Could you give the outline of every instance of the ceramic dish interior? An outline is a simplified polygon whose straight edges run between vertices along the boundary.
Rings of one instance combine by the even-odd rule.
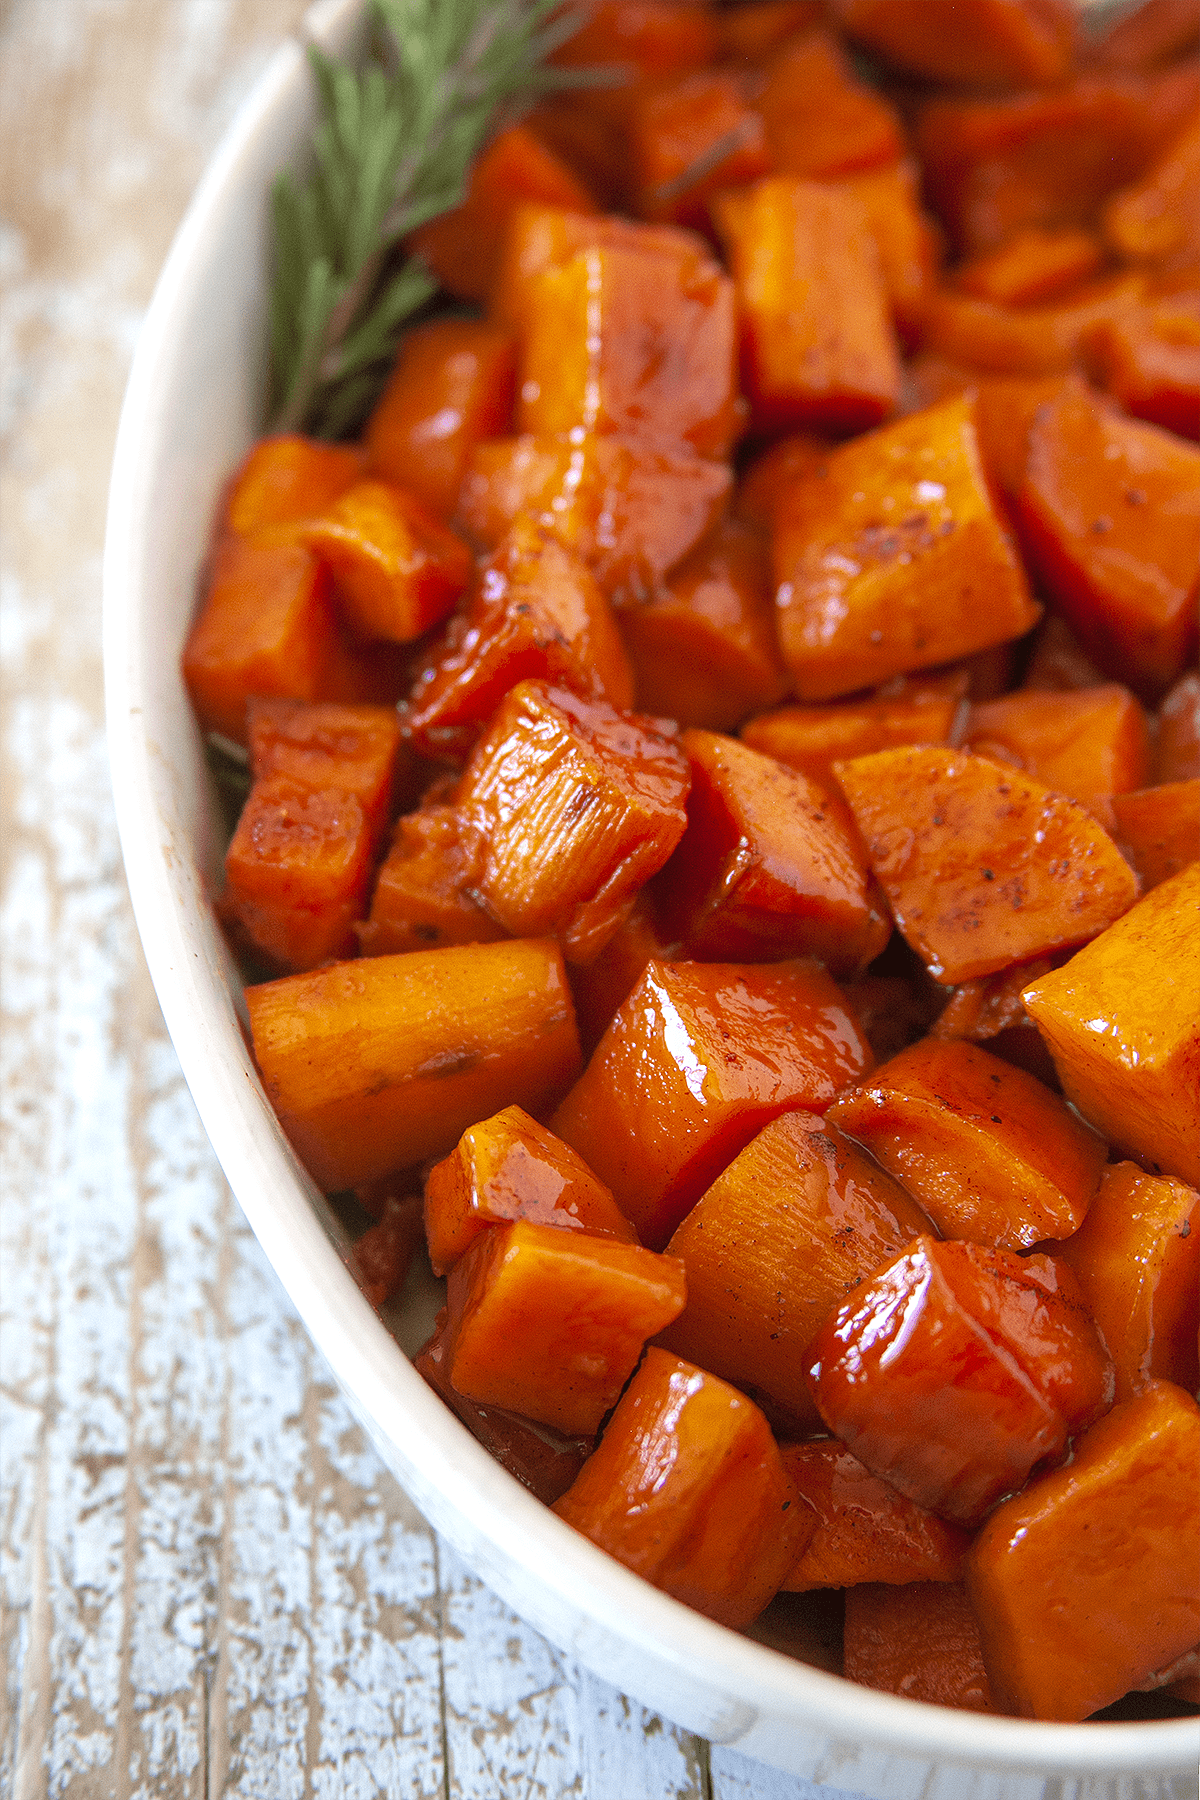
[[[406,1356],[426,1327],[418,1299],[393,1334],[363,1299],[344,1265],[338,1224],[289,1149],[264,1096],[238,1022],[239,980],[207,903],[223,847],[222,822],[180,677],[179,662],[219,488],[259,429],[265,340],[267,196],[273,173],[303,150],[312,120],[312,84],[301,48],[291,42],[275,58],[217,152],[176,239],[146,320],[124,406],[112,479],[105,566],[105,662],[113,782],[129,884],[150,971],[190,1088],[221,1163],[269,1259],[381,1455],[429,1520],[524,1618],[600,1675],[694,1731],[797,1774],[889,1800],[943,1793],[958,1800],[1031,1800],[1049,1793],[1094,1797],[1182,1796],[1197,1754],[1195,1721],[1057,1726],[958,1713],[860,1689],[831,1673],[711,1623],[628,1573],[557,1519],[490,1458],[413,1370]],[[361,13],[357,0],[325,0],[309,14],[313,37],[339,52],[350,44]]]

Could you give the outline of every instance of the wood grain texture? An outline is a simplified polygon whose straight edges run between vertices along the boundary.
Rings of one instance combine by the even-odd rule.
[[[140,318],[173,230],[206,157],[275,45],[303,14],[293,0],[10,0],[0,25],[0,143],[4,525],[3,966],[3,1294],[0,1794],[19,1800],[375,1800],[553,1799],[805,1800],[832,1793],[707,1746],[606,1687],[523,1626],[430,1533],[354,1424],[227,1190],[190,1103],[142,965],[120,871],[102,731],[99,582],[107,474],[119,402]]]

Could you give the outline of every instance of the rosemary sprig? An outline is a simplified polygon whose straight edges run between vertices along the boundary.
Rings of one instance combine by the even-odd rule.
[[[313,138],[314,168],[303,182],[283,173],[274,187],[275,261],[271,304],[272,430],[302,429],[330,438],[345,435],[360,424],[384,381],[403,325],[437,291],[436,279],[418,258],[397,255],[399,241],[428,220],[463,201],[472,159],[497,126],[510,122],[546,91],[596,80],[593,72],[546,67],[546,57],[583,22],[578,0],[564,7],[559,0],[370,0],[382,31],[379,51],[358,71],[309,47],[323,114]]]

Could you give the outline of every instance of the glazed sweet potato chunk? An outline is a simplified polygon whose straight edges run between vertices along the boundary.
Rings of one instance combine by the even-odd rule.
[[[783,654],[800,700],[829,700],[891,677],[951,661],[1025,633],[1040,617],[1016,554],[995,510],[979,453],[972,396],[963,396],[906,418],[844,446],[830,456],[822,472],[796,484],[776,510],[774,550],[779,632]]]
[[[804,776],[733,738],[690,730],[680,740],[692,769],[687,831],[659,881],[657,895],[665,930],[683,942],[685,954],[706,959],[760,961],[807,955],[819,956],[837,978],[861,973],[886,945],[892,928],[882,896],[870,874],[845,803]]]
[[[618,1011],[579,1082],[566,1097],[550,1124],[609,1186],[645,1244],[660,1248],[714,1178],[767,1122],[788,1110],[824,1111],[840,1088],[871,1065],[870,1049],[832,979],[817,963],[738,965],[651,962]]]
[[[455,1390],[480,1404],[493,1404],[568,1433],[595,1433],[636,1366],[646,1341],[680,1311],[686,1295],[683,1268],[676,1261],[629,1243],[523,1219],[485,1229],[451,1270],[447,1289],[446,1372]]]
[[[247,719],[251,767],[256,781],[277,773],[310,790],[335,790],[356,796],[373,839],[377,843],[386,825],[392,804],[401,728],[394,707],[326,703],[314,704],[278,699],[251,699]]]
[[[1081,804],[1058,795],[1024,774],[970,753],[931,747],[885,751],[836,765],[835,772],[863,836],[874,871],[888,896],[898,927],[937,980],[951,984],[996,972],[1014,963],[1084,943],[1129,909],[1137,895],[1137,879],[1102,826]]]
[[[868,1471],[837,1439],[792,1444],[783,1448],[781,1458],[801,1504],[816,1515],[816,1530],[783,1583],[784,1591],[800,1592],[819,1587],[850,1587],[863,1582],[896,1585],[917,1582],[952,1582],[960,1579],[969,1535],[902,1495]]]
[[[1145,713],[1135,696],[1117,682],[1067,693],[1021,691],[972,705],[962,743],[972,752],[1024,769],[1052,790],[1085,802],[1097,796],[1119,794],[1141,787],[1149,777],[1151,748]]]
[[[224,503],[224,524],[238,535],[249,535],[263,529],[294,526],[323,511],[362,476],[362,452],[357,446],[328,444],[296,434],[280,434],[258,439],[231,480]]]
[[[444,1274],[488,1226],[524,1219],[633,1243],[637,1235],[618,1209],[609,1190],[590,1171],[579,1156],[516,1105],[466,1130],[452,1154],[434,1166],[427,1177],[424,1200],[426,1237],[434,1273]]]
[[[635,210],[645,219],[669,221],[703,230],[708,226],[708,199],[720,189],[741,186],[770,172],[771,163],[762,116],[749,100],[750,85],[743,70],[715,67],[656,82],[635,97],[630,118],[630,154],[635,180]]]
[[[814,1114],[789,1111],[765,1126],[697,1201],[673,1234],[668,1249],[686,1266],[688,1304],[661,1340],[667,1347],[749,1391],[797,1430],[818,1422],[801,1375],[802,1356],[822,1321],[864,1275],[870,1274],[930,1226],[920,1207],[834,1127],[823,1130]]]
[[[809,178],[829,178],[893,163],[903,152],[905,140],[896,112],[880,94],[857,80],[846,54],[830,34],[817,28],[784,43],[772,61],[758,102],[766,124],[767,143],[777,169],[788,175]]]
[[[899,1586],[869,1583],[847,1589],[844,1646],[844,1676],[866,1686],[932,1704],[985,1713],[996,1711],[983,1658],[979,1628],[963,1583],[914,1582]]]
[[[658,1587],[713,1618],[733,1626],[747,1625],[775,1594],[794,1557],[799,1534],[806,1530],[765,1417],[745,1396],[695,1366],[652,1347],[619,1404],[599,1446],[554,1510],[584,1535]]]
[[[495,941],[510,935],[473,897],[469,886],[474,877],[474,859],[462,843],[462,822],[455,808],[444,804],[428,804],[398,819],[389,850],[377,875],[368,918],[356,926],[361,954],[372,956]]]
[[[1113,795],[1111,803],[1116,836],[1141,878],[1145,891],[1170,878],[1200,856],[1200,778],[1182,782],[1168,783],[1134,792]]]
[[[1104,1139],[1084,1125],[1065,1103],[1033,1076],[971,1043],[929,1037],[906,1049],[834,1102],[828,1114],[832,1122],[861,1143],[919,1201],[944,1236],[1015,1248],[1070,1236],[1084,1219],[1108,1154]]]
[[[411,642],[444,617],[467,586],[471,565],[469,549],[413,496],[385,481],[369,480],[356,484],[304,528],[305,540],[331,571],[340,607],[351,628],[363,638]]]
[[[618,1010],[651,960],[670,961],[679,959],[681,947],[664,937],[650,888],[641,890],[631,909],[606,946],[602,955],[589,965],[570,965],[569,974],[585,1062],[600,1040]]]
[[[1195,1003],[1200,973],[1200,864],[1194,863],[1157,887],[1061,968],[1042,977],[1025,991],[1024,1003],[1049,1046],[1067,1098],[1116,1146],[1146,1163],[1152,1172],[1173,1175],[1200,1186],[1200,1014]]]
[[[1189,671],[1175,683],[1159,707],[1154,779],[1162,784],[1200,779],[1200,673]]]
[[[1129,414],[1194,440],[1200,437],[1200,295],[1194,292],[1164,299],[1148,298],[1146,303],[1098,326],[1086,338],[1086,353],[1100,383]]]
[[[518,941],[362,959],[246,989],[255,1058],[281,1125],[318,1185],[332,1192],[449,1151],[469,1124],[513,1103],[537,1112],[569,1084],[579,1068],[578,1040],[560,952],[552,941]]]
[[[1043,87],[1057,85],[1070,72],[1075,44],[1075,16],[1069,0],[971,0],[956,8],[952,29],[941,13],[917,0],[834,0],[834,18],[853,40],[882,55],[890,63],[911,73],[977,88]]]
[[[1110,246],[1129,262],[1159,262],[1185,251],[1200,248],[1200,230],[1195,217],[1195,195],[1200,179],[1200,121],[1191,120],[1142,181],[1114,195],[1103,211],[1103,228]]]
[[[685,755],[651,721],[575,695],[544,682],[525,681],[511,691],[472,756],[455,795],[466,847],[474,845],[479,867],[474,891],[493,916],[513,934],[557,933],[570,961],[593,960],[621,921],[641,886],[664,864],[683,834],[690,773]]]
[[[1098,274],[1104,260],[1103,248],[1094,234],[1079,228],[1053,231],[1031,228],[1006,241],[995,249],[960,266],[954,276],[955,285],[968,294],[1006,306],[1035,304],[1053,298]]]
[[[836,787],[833,764],[894,746],[945,743],[955,731],[960,715],[965,715],[966,683],[932,677],[927,681],[902,681],[873,698],[823,706],[787,705],[754,717],[739,732],[743,741],[826,787]]]
[[[1192,1397],[1168,1382],[1154,1382],[1100,1420],[1076,1445],[1071,1464],[1047,1474],[998,1509],[982,1530],[968,1557],[967,1580],[982,1635],[985,1660],[996,1697],[1006,1709],[1025,1717],[1078,1721],[1112,1702],[1195,1645],[1200,1627],[1200,1598],[1194,1577],[1200,1552],[1200,1491],[1194,1474],[1200,1457],[1200,1411]]]

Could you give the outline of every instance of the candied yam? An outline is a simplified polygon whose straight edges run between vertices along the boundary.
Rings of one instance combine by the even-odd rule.
[[[1080,1720],[1119,1698],[1194,1645],[1200,1628],[1200,1597],[1194,1576],[1200,1551],[1200,1491],[1195,1478],[1200,1452],[1200,1411],[1191,1397],[1169,1383],[1155,1382],[1105,1416],[1076,1444],[1071,1464],[1049,1473],[998,1508],[981,1532],[968,1557],[967,1581],[982,1635],[985,1661],[998,1701],[1021,1717]]]
[[[777,502],[797,480],[822,467],[830,451],[830,444],[826,439],[802,432],[782,438],[754,458],[740,476],[733,502],[733,513],[737,520],[769,534],[773,527]]]
[[[708,1188],[675,1231],[668,1247],[687,1272],[687,1306],[659,1340],[668,1348],[746,1390],[801,1430],[818,1422],[801,1375],[802,1356],[825,1318],[853,1287],[930,1226],[919,1205],[836,1129],[822,1130],[813,1114],[788,1111],[765,1126]]]
[[[583,25],[555,52],[552,60],[559,65],[584,68],[616,64],[641,76],[664,76],[704,67],[718,56],[721,40],[721,22],[715,13],[688,0],[600,0],[590,8]]]
[[[1076,364],[1092,334],[1138,307],[1145,293],[1145,279],[1135,272],[1106,277],[1080,287],[1052,304],[1008,307],[945,287],[930,294],[923,310],[922,339],[927,350],[981,371],[1010,376],[1041,377],[1067,372]]]
[[[1031,227],[1016,234],[995,249],[960,266],[954,273],[954,283],[961,291],[1003,306],[1022,306],[1050,300],[1098,274],[1104,261],[1104,250],[1094,234],[1079,228],[1050,231]]]
[[[967,750],[1027,771],[1054,791],[1085,802],[1099,795],[1117,795],[1144,785],[1150,770],[1150,738],[1144,710],[1128,689],[1114,683],[1067,693],[1023,691],[972,705],[962,743]]]
[[[620,1402],[597,1449],[553,1510],[607,1552],[658,1587],[720,1622],[737,1627],[749,1625],[779,1588],[805,1528],[765,1417],[745,1396],[695,1366],[652,1347]]]
[[[863,1584],[847,1589],[844,1640],[844,1673],[846,1678],[875,1689],[931,1704],[984,1713],[996,1712],[983,1659],[979,1628],[963,1584],[947,1582],[914,1582],[903,1585]]]
[[[810,474],[782,497],[776,512],[774,554],[780,647],[801,701],[830,700],[893,676],[935,666],[1024,634],[1039,618],[1018,558],[996,511],[980,457],[972,397],[964,396],[914,414],[832,452],[822,472]]]
[[[731,68],[714,68],[673,77],[649,87],[634,98],[629,123],[629,152],[634,172],[637,212],[647,220],[668,221],[703,230],[708,226],[708,199],[721,188],[741,186],[770,172],[771,164],[761,114],[749,103],[745,76]]]
[[[1037,630],[1022,685],[1025,690],[1061,693],[1103,685],[1102,673],[1083,650],[1071,629],[1060,615],[1048,613]]]
[[[1129,857],[1147,891],[1177,873],[1200,856],[1200,778],[1183,782],[1164,784],[1137,792],[1114,794],[1111,801],[1117,839]]]
[[[645,1343],[683,1307],[686,1289],[681,1264],[636,1245],[521,1219],[485,1229],[453,1266],[448,1279],[445,1369],[454,1390],[480,1404],[497,1406],[570,1434],[595,1433],[636,1367]]]
[[[1105,830],[1082,804],[1054,793],[1032,778],[979,756],[936,746],[884,751],[836,765],[835,771],[865,842],[872,868],[888,896],[898,928],[938,981],[951,985],[1087,942],[1127,911],[1137,897],[1137,879]]]
[[[354,950],[353,922],[366,912],[373,844],[373,833],[357,797],[331,788],[311,789],[282,774],[274,774],[255,781],[226,854],[222,912],[240,936],[281,970],[305,971]]]
[[[1079,1226],[1096,1191],[1108,1151],[1102,1138],[1083,1124],[1059,1097],[1031,1075],[967,1041],[929,1037],[903,1051],[833,1103],[827,1117],[867,1149],[918,1201],[944,1236],[1018,1248],[1069,1236]]]
[[[1091,39],[1086,46],[1088,63],[1113,69],[1142,70],[1170,61],[1196,46],[1197,24],[1195,0],[1145,0],[1130,12],[1121,11],[1099,36]]]
[[[1194,440],[1200,437],[1200,295],[1195,291],[1165,298],[1148,297],[1146,304],[1099,325],[1086,337],[1086,352],[1099,381],[1129,414]]]
[[[1114,194],[1102,213],[1102,227],[1109,246],[1128,261],[1158,263],[1183,252],[1200,248],[1200,229],[1196,217],[1196,195],[1200,182],[1200,121],[1192,119],[1143,180]]]
[[[684,832],[689,774],[686,756],[647,718],[620,712],[603,702],[588,702],[544,682],[525,681],[509,693],[473,754],[455,794],[465,845],[473,845],[478,871],[472,889],[495,918],[515,935],[557,934],[570,961],[588,962],[596,956],[628,910],[639,888],[665,863]]]
[[[813,178],[837,176],[894,162],[904,151],[904,136],[898,117],[881,95],[856,79],[846,54],[827,31],[816,29],[784,44],[771,62],[758,103],[765,121],[768,147],[781,174]]]
[[[731,59],[758,62],[798,33],[821,22],[824,12],[824,0],[744,0],[741,4],[721,11],[718,16],[721,29],[723,54]]]
[[[469,1124],[513,1103],[535,1112],[552,1103],[579,1071],[579,1048],[560,950],[551,940],[481,944],[357,960],[246,989],[255,1058],[280,1124],[317,1184],[332,1192],[449,1151]]]
[[[695,255],[687,264],[631,243],[583,247],[569,262],[544,269],[527,280],[526,295],[529,316],[521,337],[516,425],[518,432],[544,436],[575,431],[645,437],[685,444],[704,457],[726,457],[741,425],[736,392],[736,339],[733,284],[712,260]]]
[[[808,955],[820,957],[836,978],[859,974],[884,949],[892,929],[882,897],[868,870],[850,815],[840,797],[821,788],[802,774],[730,737],[690,730],[680,740],[692,770],[686,833],[658,882],[657,897],[665,930],[682,941],[685,955],[729,962],[771,960]]]
[[[331,572],[339,605],[351,628],[362,637],[409,643],[443,618],[466,587],[472,570],[469,548],[410,494],[382,481],[367,480],[346,491],[324,514],[307,522],[304,539]]]
[[[798,1556],[783,1584],[784,1591],[801,1592],[820,1587],[849,1587],[862,1583],[953,1582],[959,1580],[969,1535],[918,1505],[869,1472],[837,1439],[786,1445],[780,1454],[801,1503],[817,1516],[816,1532]]]
[[[1083,1297],[1114,1359],[1117,1400],[1125,1400],[1152,1379],[1166,1379],[1192,1392],[1197,1385],[1198,1278],[1200,1274],[1200,1193],[1174,1178],[1149,1176],[1134,1164],[1125,1161],[1103,1170],[1099,1190],[1080,1229],[1061,1246],[1061,1255],[1078,1277]]]
[[[843,178],[839,185],[862,205],[876,246],[883,284],[898,333],[907,346],[920,338],[925,304],[934,284],[940,253],[940,238],[920,204],[920,174],[916,162],[907,158],[890,165]]]
[[[1190,670],[1177,681],[1164,698],[1159,708],[1155,776],[1159,783],[1181,782],[1200,778],[1200,674]]]
[[[475,873],[474,859],[463,846],[461,821],[454,807],[442,804],[428,804],[398,819],[391,844],[376,879],[369,916],[356,927],[361,954],[370,957],[452,946],[496,941],[510,935],[473,897],[469,889]]]
[[[224,500],[224,525],[239,535],[249,535],[263,528],[295,525],[322,511],[362,476],[362,453],[357,446],[327,444],[296,434],[280,434],[257,439],[231,480]]]
[[[377,843],[388,821],[394,794],[397,759],[400,749],[400,723],[394,708],[362,704],[308,703],[291,699],[253,699],[248,703],[247,724],[251,768],[256,781],[277,773],[310,790],[333,789],[355,796],[361,807],[373,840]]]
[[[518,124],[501,131],[473,162],[464,203],[422,225],[406,242],[429,265],[445,288],[461,298],[486,301],[499,271],[507,222],[520,202],[536,202],[589,214],[595,208],[590,193],[568,167],[527,125]]]
[[[422,1241],[422,1203],[419,1195],[391,1196],[385,1200],[380,1217],[355,1241],[351,1267],[365,1298],[377,1310],[386,1305],[403,1287],[412,1259]]]
[[[636,1243],[636,1233],[617,1207],[610,1191],[594,1176],[580,1157],[519,1107],[514,1106],[468,1128],[451,1154],[433,1167],[426,1180],[424,1202],[425,1231],[433,1273],[443,1275],[487,1227],[521,1219]]]
[[[545,271],[567,267],[582,251],[616,249],[656,256],[674,265],[669,277],[664,269],[664,277],[685,288],[712,259],[711,247],[693,232],[664,224],[639,223],[616,215],[587,215],[549,206],[526,203],[517,206],[507,226],[502,264],[492,296],[492,315],[522,335],[533,325],[535,283]]]
[[[841,1088],[870,1065],[870,1051],[831,977],[815,962],[750,966],[651,961],[621,1006],[582,1076],[560,1106],[550,1124],[609,1186],[645,1244],[661,1247],[705,1189],[767,1122],[787,1110],[823,1111]]]
[[[599,958],[589,965],[572,965],[569,973],[585,1060],[598,1043],[621,1005],[651,960],[670,961],[678,958],[680,946],[667,940],[662,933],[649,889],[643,889]]]
[[[957,0],[952,23],[925,0],[834,0],[833,17],[850,38],[908,73],[982,89],[1056,86],[1071,72],[1076,36],[1075,8],[1065,0]]]
[[[1029,459],[1019,501],[1022,527],[1034,565],[1086,651],[1107,671],[1146,693],[1159,693],[1179,677],[1195,638],[1197,575],[1200,564],[1200,449],[1157,427],[1122,417],[1077,382],[1039,413],[1031,429]]]
[[[751,407],[751,429],[774,434],[803,427],[853,432],[878,423],[894,410],[899,392],[899,362],[879,261],[862,203],[850,190],[784,175],[768,177],[717,206],[717,221],[728,251],[740,311],[742,382]]]
[[[370,473],[414,495],[429,511],[446,520],[453,514],[470,450],[477,443],[510,430],[516,378],[516,340],[510,331],[487,321],[450,317],[433,319],[409,331],[402,341],[392,373],[367,422],[364,435]]]
[[[635,674],[637,705],[644,711],[673,718],[680,726],[732,730],[747,714],[782,697],[787,685],[776,641],[768,546],[761,533],[735,519],[724,519],[679,563],[652,599],[622,611],[621,628]]]
[[[716,521],[733,481],[727,467],[679,448],[648,445],[630,438],[582,436],[495,439],[473,450],[460,498],[459,515],[468,533],[489,549],[495,546],[521,511],[548,518],[556,535],[587,562],[606,594],[617,604],[647,598]]]
[[[833,764],[881,749],[907,745],[945,743],[954,732],[961,711],[963,687],[933,676],[928,682],[903,683],[899,692],[841,705],[809,706],[787,705],[748,720],[740,734],[744,742],[827,787],[834,786]]]
[[[978,1042],[997,1037],[1016,1028],[1037,1033],[1027,1020],[1021,996],[1025,987],[1053,966],[1050,958],[1041,957],[1009,968],[989,977],[978,978],[956,985],[929,1032],[931,1036],[940,1039],[965,1039]]]
[[[1061,968],[1032,983],[1022,998],[1049,1047],[1067,1098],[1117,1147],[1150,1168],[1200,1186],[1200,1014],[1195,1003],[1200,975],[1200,864],[1194,863],[1158,886]]]

